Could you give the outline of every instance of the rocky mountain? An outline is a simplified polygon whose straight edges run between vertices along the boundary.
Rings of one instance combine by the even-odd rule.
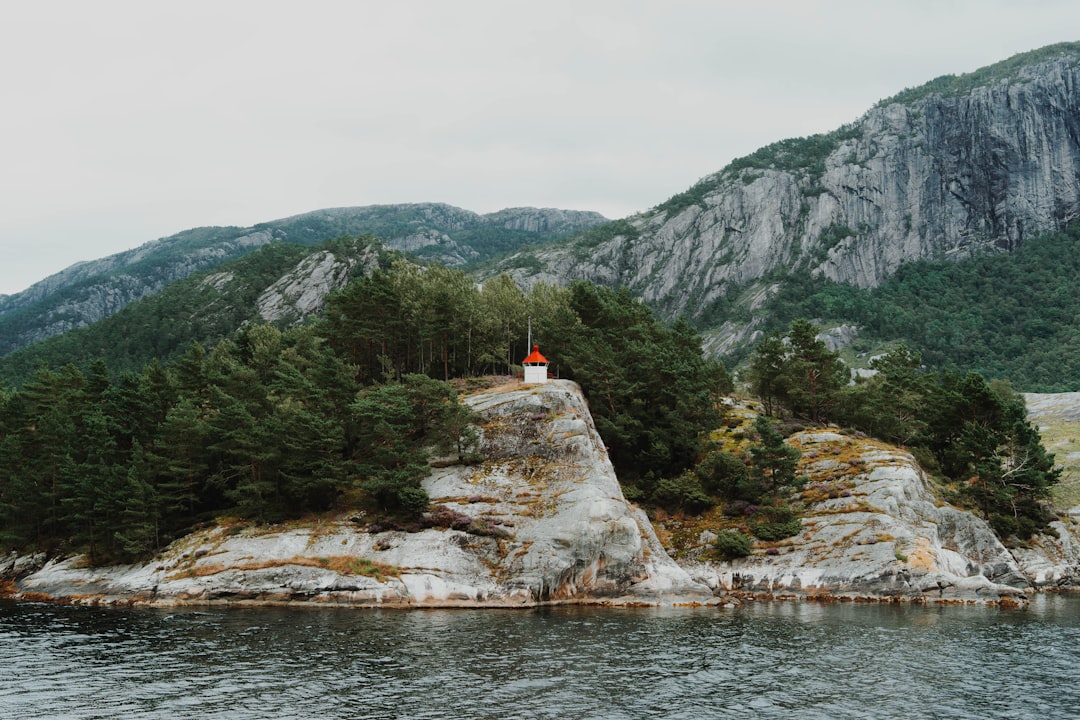
[[[529,208],[514,208],[483,215],[444,204],[426,203],[326,209],[247,227],[201,227],[156,240],[134,249],[89,262],[79,263],[36,283],[20,293],[0,297],[0,355],[51,336],[90,324],[113,314],[135,300],[152,295],[173,282],[241,256],[270,243],[281,241],[313,246],[330,238],[374,234],[389,247],[455,267],[478,261],[530,244],[548,241],[605,222],[605,217],[593,212]]]
[[[1066,43],[1027,53],[963,76],[946,76],[877,104],[854,122],[828,134],[780,141],[738,160],[649,211],[587,231],[572,240],[547,247],[524,249],[496,266],[522,281],[584,279],[625,287],[671,316],[683,314],[700,319],[719,303],[731,302],[752,312],[765,302],[779,277],[798,270],[865,288],[878,285],[905,262],[930,258],[961,258],[1013,250],[1035,235],[1059,230],[1080,215],[1080,43]],[[731,337],[746,326],[727,326],[721,334]]]
[[[43,362],[55,367],[70,363],[86,368],[97,358],[106,359],[114,371],[139,370],[153,358],[168,358],[186,350],[193,341],[209,346],[230,335],[246,321],[271,322],[281,327],[299,323],[323,310],[327,296],[357,278],[370,275],[376,268],[387,267],[397,254],[388,251],[372,237],[327,241],[314,248],[275,242],[214,268],[176,281],[152,295],[133,302],[98,322],[54,336],[0,357],[0,381],[18,385]]]

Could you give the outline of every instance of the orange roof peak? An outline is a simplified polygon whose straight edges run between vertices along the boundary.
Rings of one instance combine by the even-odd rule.
[[[549,364],[549,362],[539,351],[538,345],[534,345],[532,353],[521,362],[524,364]]]

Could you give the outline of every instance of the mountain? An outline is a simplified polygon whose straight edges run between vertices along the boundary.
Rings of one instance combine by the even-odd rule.
[[[0,357],[0,383],[21,384],[43,362],[56,367],[70,363],[85,369],[96,359],[104,358],[112,371],[139,371],[154,358],[168,359],[186,350],[193,341],[209,346],[230,335],[246,322],[268,322],[283,326],[299,323],[321,311],[329,294],[345,287],[351,280],[371,274],[376,268],[386,268],[397,254],[387,250],[372,236],[353,239],[343,238],[326,241],[314,248],[277,241],[219,266],[173,282],[155,294],[132,302],[113,314],[86,327],[75,328]]]
[[[783,140],[737,160],[647,212],[593,228],[569,240],[544,247],[524,249],[495,265],[491,272],[506,271],[520,281],[587,279],[604,284],[625,286],[670,317],[684,314],[707,325],[721,307],[734,307],[751,316],[715,329],[717,352],[728,351],[761,320],[761,311],[782,277],[798,271],[863,288],[877,287],[904,264],[921,259],[959,259],[1014,250],[1034,236],[1062,230],[1080,215],[1080,43],[1065,43],[1026,53],[966,75],[946,76],[882,101],[852,123],[827,134]]]
[[[445,204],[425,203],[326,209],[247,227],[206,227],[189,230],[98,260],[79,263],[49,277],[16,294],[0,297],[0,356],[39,340],[106,318],[133,301],[154,294],[172,282],[214,267],[278,240],[312,246],[331,238],[375,234],[389,247],[452,266],[464,266],[530,244],[545,242],[602,223],[606,218],[595,212],[529,208],[513,208],[482,215]]]

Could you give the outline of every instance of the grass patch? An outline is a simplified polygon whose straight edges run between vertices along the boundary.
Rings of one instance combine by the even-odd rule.
[[[380,582],[392,577],[398,577],[401,573],[400,568],[353,556],[331,556],[315,558],[296,557],[226,565],[218,563],[198,565],[169,576],[170,580],[177,579],[213,576],[229,570],[244,571],[253,571],[277,567],[295,566],[314,567],[330,570],[343,575],[357,575],[371,577]]]

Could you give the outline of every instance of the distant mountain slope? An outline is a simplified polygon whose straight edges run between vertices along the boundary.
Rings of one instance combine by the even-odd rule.
[[[587,279],[604,284],[625,286],[673,318],[682,313],[704,322],[719,308],[733,306],[750,315],[719,332],[730,340],[745,337],[754,315],[784,276],[797,270],[865,288],[877,286],[903,264],[918,259],[954,259],[1013,250],[1030,237],[1061,230],[1080,215],[1080,43],[1066,43],[1027,53],[967,75],[946,76],[882,102],[854,122],[829,134],[779,141],[738,160],[647,212],[591,229],[570,240],[545,247],[523,249],[489,271],[506,270],[521,281]]]
[[[524,245],[544,242],[605,222],[605,217],[593,212],[528,208],[514,208],[483,215],[443,204],[426,203],[326,209],[247,227],[202,227],[150,242],[137,248],[94,261],[78,263],[14,295],[0,297],[0,356],[26,345],[112,315],[132,301],[151,295],[171,283],[245,254],[276,240],[312,246],[330,238],[375,234],[390,247],[453,266],[461,266],[520,248]]]
[[[175,282],[154,295],[132,302],[118,312],[87,327],[78,328],[0,357],[0,384],[19,385],[42,361],[54,366],[72,363],[85,369],[96,358],[105,358],[112,371],[139,370],[153,358],[167,359],[184,351],[194,341],[209,345],[232,334],[246,321],[267,321],[283,326],[298,322],[321,311],[329,294],[343,288],[353,279],[371,274],[376,268],[388,266],[395,255],[369,235],[358,239],[337,239],[313,248],[278,241],[218,267]]]

